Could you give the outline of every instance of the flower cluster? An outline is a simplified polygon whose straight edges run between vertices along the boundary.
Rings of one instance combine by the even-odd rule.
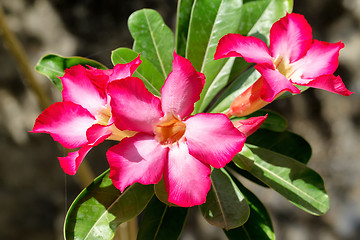
[[[346,89],[340,77],[333,75],[339,64],[338,60],[339,52],[344,46],[342,42],[334,43],[324,42],[312,39],[312,31],[311,27],[303,16],[299,14],[292,13],[287,15],[274,23],[270,31],[270,50],[262,40],[251,36],[243,36],[239,34],[229,34],[220,39],[214,58],[219,59],[229,57],[243,57],[247,62],[256,63],[255,68],[262,75],[251,87],[235,99],[231,105],[229,110],[228,115],[242,116],[247,115],[263,107],[281,95],[286,91],[299,94],[301,92],[295,85],[317,88],[347,96],[353,93]]]
[[[67,174],[75,174],[81,162],[90,149],[107,139],[120,142],[108,150],[106,155],[110,166],[110,177],[115,187],[122,191],[129,186],[136,182],[143,184],[156,184],[163,178],[169,201],[184,208],[204,203],[211,186],[211,167],[222,168],[232,160],[234,156],[242,150],[247,136],[255,132],[265,120],[266,116],[233,122],[227,117],[231,115],[246,115],[264,106],[286,91],[293,93],[301,93],[295,84],[323,89],[344,95],[352,94],[345,87],[340,78],[332,75],[337,68],[339,50],[344,46],[341,42],[333,44],[313,40],[310,27],[302,15],[288,14],[273,25],[270,35],[270,51],[265,43],[255,37],[245,37],[238,34],[228,34],[221,39],[215,54],[215,59],[227,57],[243,57],[246,61],[257,63],[255,67],[262,75],[256,83],[234,100],[227,114],[215,113],[200,113],[193,115],[194,105],[199,99],[205,82],[205,75],[196,71],[189,60],[174,53],[172,72],[168,76],[161,90],[161,96],[155,96],[147,90],[142,80],[132,76],[136,69],[141,63],[140,56],[126,64],[118,64],[113,69],[103,70],[88,68],[78,65],[66,70],[64,76],[60,78],[64,89],[62,93],[63,101],[54,104],[40,114],[35,123],[33,132],[48,133],[65,148],[80,148],[64,157],[59,157],[60,165]]]

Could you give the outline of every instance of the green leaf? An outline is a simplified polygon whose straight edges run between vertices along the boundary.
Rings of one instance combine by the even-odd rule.
[[[213,169],[211,174],[211,178],[212,186],[207,196],[207,200],[204,204],[200,206],[201,211],[205,219],[211,224],[221,228],[230,229],[235,228],[240,226],[246,222],[249,216],[249,207],[244,197],[230,176],[225,169]]]
[[[106,69],[106,67],[100,63],[96,61],[89,59],[81,57],[64,57],[57,55],[53,54],[49,54],[41,58],[35,67],[36,71],[49,78],[57,88],[58,88],[61,92],[63,88],[61,80],[58,78],[63,76],[65,69],[72,67],[72,66],[82,64],[80,65],[86,66],[88,65],[100,69]]]
[[[285,16],[286,12],[292,12],[293,2],[292,0],[256,0],[252,1],[244,0],[244,3],[239,14],[241,18],[239,28],[237,32],[245,36],[250,35],[257,37],[268,43],[270,30],[274,22]],[[250,64],[246,63],[242,58],[236,58],[230,77],[230,81],[238,77]]]
[[[312,154],[312,150],[310,145],[305,139],[298,135],[289,131],[285,131],[280,133],[267,130],[268,129],[260,129],[247,138],[247,143],[271,150],[271,151],[276,152],[294,159],[305,164],[307,164]]]
[[[93,183],[83,190],[75,200],[69,210],[66,217],[64,229],[65,235],[65,239],[70,240],[77,239],[75,240],[106,239],[112,239],[113,236],[118,225],[131,219],[141,213],[154,194],[153,193],[153,185],[143,185],[136,183],[130,186],[122,193],[112,185],[112,181],[109,177],[109,170],[108,170],[95,179]]]
[[[286,119],[281,115],[273,111],[264,109],[261,109],[257,111],[244,117],[235,117],[231,119],[231,121],[235,121],[247,119],[251,117],[266,116],[264,115],[268,114],[266,119],[262,125],[261,124],[260,129],[266,129],[271,130],[277,132],[282,132],[286,130],[288,124]]]
[[[197,105],[199,107],[198,112],[204,112],[217,94],[228,84],[229,77],[235,60],[235,58],[227,58],[229,59],[225,59],[225,63],[222,68],[210,84],[206,92],[204,90],[203,99],[201,103]]]
[[[237,165],[233,162],[239,161],[237,160],[236,159],[231,162],[227,164],[227,167],[231,168],[233,170],[237,173],[241,175],[242,177],[246,178],[251,181],[263,187],[268,188],[270,187],[268,186],[260,180],[252,175],[252,174],[245,170],[241,168],[240,169],[241,165]],[[239,158],[237,154],[234,158]]]
[[[154,185],[154,190],[155,194],[160,201],[165,204],[169,206],[177,206],[177,205],[168,201],[169,196],[166,190],[165,186],[165,182],[163,178],[158,182],[158,183]]]
[[[315,215],[320,215],[326,213],[329,208],[329,198],[325,189],[323,180],[320,175],[313,170],[309,168],[304,164],[294,159],[278,153],[259,147],[248,145],[249,149],[252,151],[254,159],[253,160],[240,154],[238,159],[234,158],[234,163],[246,170],[286,198],[295,205],[308,212]]]
[[[228,231],[224,230],[226,235],[229,240],[253,240],[257,239],[262,240],[275,240],[275,236],[272,224],[271,219],[265,207],[257,197],[240,183],[235,177],[232,177],[233,180],[246,199],[249,205],[250,209],[250,215],[248,221],[243,225],[237,228],[229,230]]]
[[[185,57],[186,45],[189,26],[192,7],[195,0],[178,0],[177,15],[176,35],[175,42],[175,48],[178,55]]]
[[[210,112],[214,113],[219,112],[225,112],[230,106],[234,99],[248,88],[260,77],[260,73],[259,73],[254,69],[256,68],[251,68],[249,69],[243,73],[232,82],[221,95]]]
[[[170,240],[174,240],[178,239],[181,234],[184,225],[187,217],[188,208],[176,207],[171,207],[165,204],[158,200],[156,196],[154,196],[146,208],[138,231],[137,240],[161,240],[165,239]]]
[[[165,79],[172,69],[172,62],[175,43],[174,36],[171,30],[165,24],[162,18],[159,13],[154,10],[148,9],[142,9],[131,14],[128,20],[128,26],[131,34],[134,40],[133,50],[137,52],[141,52],[142,55],[152,63],[153,63],[157,70],[162,74]]]
[[[285,16],[286,12],[291,12],[293,7],[293,0],[258,0],[245,3],[244,4],[240,14],[241,16],[240,24],[238,32],[243,35],[254,35],[261,38],[267,43],[269,39],[269,33],[272,26],[274,22],[278,21],[281,17]]]
[[[200,97],[200,99],[195,106],[195,111],[197,113],[202,104],[202,101],[210,86],[227,61],[229,59],[214,60],[214,55],[219,39],[228,33],[234,32],[238,29],[240,17],[239,12],[242,5],[242,0],[205,0],[201,1],[195,1],[194,3],[189,26],[186,50],[186,56],[197,70],[204,73],[206,77],[205,85]],[[229,74],[222,74],[223,80],[226,85]],[[214,92],[211,97],[213,97],[217,92]]]
[[[155,95],[159,96],[161,95],[160,91],[165,81],[165,79],[163,76],[156,68],[151,62],[142,55],[139,56],[142,62],[132,76],[142,79],[145,85],[149,91]],[[126,48],[118,48],[112,52],[111,58],[114,65],[119,63],[122,64],[130,62],[138,56],[138,53],[130,49]]]

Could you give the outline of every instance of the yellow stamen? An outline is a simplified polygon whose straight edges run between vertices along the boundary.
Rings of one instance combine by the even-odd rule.
[[[183,122],[172,114],[166,114],[160,121],[156,126],[154,129],[155,136],[158,142],[161,144],[165,145],[174,143],[179,141],[183,136],[185,134],[186,126]]]
[[[109,106],[107,105],[103,107],[98,113],[95,117],[96,118],[96,122],[101,125],[107,126],[110,118],[111,116],[111,111]]]

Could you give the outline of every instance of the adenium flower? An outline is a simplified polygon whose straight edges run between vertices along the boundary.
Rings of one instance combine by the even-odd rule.
[[[101,70],[90,67],[88,69],[80,65],[77,65],[65,70],[64,76],[60,78],[63,85],[63,89],[62,93],[63,101],[55,103],[43,111],[36,120],[32,132],[39,133],[48,133],[65,148],[71,149],[76,148],[81,148],[78,150],[70,153],[65,157],[59,157],[60,164],[65,173],[72,175],[75,174],[80,164],[87,153],[95,146],[107,139],[121,140],[125,137],[134,135],[134,133],[127,131],[120,131],[114,126],[109,103],[110,101],[106,91],[107,85],[114,80],[120,79],[131,76],[141,62],[140,58],[138,57],[131,62],[126,64],[116,64],[113,69]]]
[[[217,59],[228,57],[243,57],[247,62],[256,63],[255,67],[262,76],[247,90],[233,101],[229,111],[228,115],[234,115],[241,116],[249,114],[255,111],[271,102],[286,91],[299,94],[300,90],[294,85],[298,85],[317,88],[347,96],[353,93],[347,90],[340,77],[332,75],[339,65],[338,58],[339,52],[344,46],[342,42],[334,43],[329,43],[312,39],[312,28],[301,14],[290,13],[274,23],[270,31],[270,50],[267,46],[266,43],[256,37],[250,36],[246,37],[239,34],[229,34],[220,39],[214,58]]]
[[[151,94],[146,88],[141,79],[131,77],[118,81],[111,82],[108,87],[108,92],[111,97],[110,103],[115,124],[118,129],[139,132],[132,137],[126,138],[108,150],[107,155],[110,167],[110,177],[115,187],[123,191],[128,186],[136,182],[143,184],[157,184],[163,176],[168,196],[168,201],[183,207],[188,207],[204,203],[211,184],[210,176],[211,170],[210,166],[217,168],[223,168],[242,148],[246,138],[245,134],[236,129],[231,121],[223,114],[200,113],[193,116],[189,115],[194,111],[194,103],[199,100],[205,81],[204,75],[195,70],[190,61],[174,53],[173,70],[167,78],[161,90],[161,99]]]

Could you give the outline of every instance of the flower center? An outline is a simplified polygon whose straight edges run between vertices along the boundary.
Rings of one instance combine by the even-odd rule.
[[[154,129],[155,137],[159,143],[165,145],[174,143],[178,141],[182,138],[184,134],[186,129],[186,125],[180,120],[172,114],[165,114],[165,115],[155,127]]]
[[[109,120],[111,116],[111,111],[109,106],[107,105],[105,105],[98,113],[95,117],[96,118],[96,122],[101,125],[106,126],[108,125]]]
[[[291,65],[288,59],[282,57],[278,57],[274,62],[275,68],[284,76],[289,79],[295,72],[295,70]]]

